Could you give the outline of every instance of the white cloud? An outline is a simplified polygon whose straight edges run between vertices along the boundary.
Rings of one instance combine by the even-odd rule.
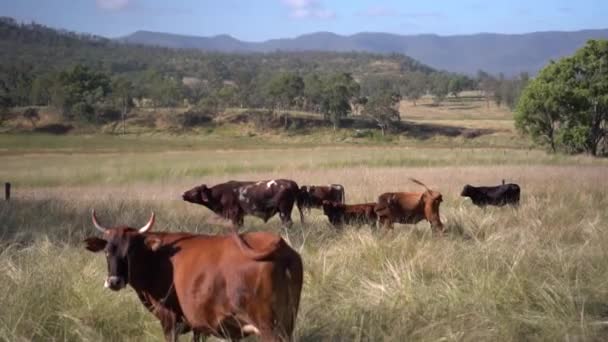
[[[124,9],[129,6],[132,1],[130,0],[96,0],[96,4],[98,8],[105,10],[112,11],[116,11]]]
[[[284,5],[288,8],[290,17],[300,19],[310,18],[325,19],[331,19],[335,17],[335,12],[331,10],[324,8],[322,4],[317,0],[281,0]]]

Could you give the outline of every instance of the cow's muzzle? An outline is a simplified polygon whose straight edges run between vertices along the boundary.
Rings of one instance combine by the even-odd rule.
[[[117,291],[125,287],[127,285],[122,277],[114,276],[110,276],[105,280],[104,285],[104,287],[114,291]]]

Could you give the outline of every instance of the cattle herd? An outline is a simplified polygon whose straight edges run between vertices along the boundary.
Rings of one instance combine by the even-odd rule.
[[[231,181],[210,187],[204,184],[182,193],[183,200],[205,206],[216,214],[230,221],[234,229],[227,235],[209,235],[150,231],[155,221],[154,212],[143,227],[137,229],[125,226],[103,227],[92,211],[93,225],[104,235],[85,239],[86,249],[93,252],[105,251],[108,273],[104,286],[116,292],[130,284],[144,306],[158,318],[167,341],[176,341],[179,335],[192,331],[194,341],[200,341],[201,337],[211,335],[222,338],[239,339],[255,334],[265,341],[283,341],[292,339],[303,282],[303,264],[300,255],[283,240],[280,235],[268,232],[251,232],[238,235],[238,227],[243,225],[245,215],[257,216],[266,222],[277,213],[286,229],[292,226],[291,214],[294,204],[298,208],[301,222],[305,223],[304,212],[321,208],[333,226],[368,224],[391,229],[394,223],[414,224],[426,219],[435,233],[443,233],[445,228],[440,219],[439,210],[443,195],[414,179],[410,180],[425,188],[423,192],[389,192],[381,194],[375,203],[345,204],[345,191],[343,185],[300,186],[292,180],[277,179],[264,181]],[[470,197],[475,205],[519,205],[520,189],[517,184],[505,184],[504,179],[501,185],[492,187],[464,186],[461,196]]]

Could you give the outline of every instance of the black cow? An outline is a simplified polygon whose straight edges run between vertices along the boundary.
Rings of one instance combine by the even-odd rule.
[[[327,201],[345,204],[345,194],[344,187],[339,184],[331,184],[329,185],[309,185],[301,186],[297,201],[299,207],[308,209],[315,208],[319,209],[323,207],[323,201]]]
[[[233,225],[240,227],[243,223],[245,215],[251,215],[261,218],[266,222],[277,213],[286,228],[292,225],[291,213],[299,191],[298,184],[291,180],[277,179],[254,182],[250,181],[231,181],[219,184],[209,188],[204,184],[184,192],[182,197],[185,201],[205,206],[215,213],[231,221]],[[299,206],[300,220],[304,221],[302,210]]]
[[[520,198],[520,189],[519,185],[513,183],[505,184],[503,179],[502,185],[496,186],[480,187],[476,187],[466,184],[461,192],[461,196],[466,197],[470,197],[473,203],[478,206],[482,207],[487,205],[502,206],[509,204],[510,205],[518,205]]]

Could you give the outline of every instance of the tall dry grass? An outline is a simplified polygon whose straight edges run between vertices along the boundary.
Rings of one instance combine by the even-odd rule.
[[[415,177],[444,193],[441,213],[449,232],[445,237],[432,236],[426,221],[414,226],[400,225],[387,234],[371,227],[335,229],[315,210],[304,227],[297,222],[290,231],[282,230],[276,217],[266,225],[256,218],[246,218],[246,230],[271,230],[281,233],[304,258],[305,284],[296,334],[299,341],[491,341],[600,341],[608,339],[608,254],[607,167],[602,162],[567,158],[553,165],[536,165],[533,158],[510,155],[470,156],[487,160],[487,166],[466,166],[466,153],[440,151],[437,156],[453,166],[385,166],[373,164],[385,156],[363,155],[372,165],[301,168],[292,165],[292,154],[269,158],[277,163],[276,169],[253,172],[238,171],[229,178],[260,179],[285,176],[304,184],[344,183],[348,203],[373,200],[379,193],[391,190],[420,190],[406,178]],[[10,341],[162,341],[158,322],[141,305],[130,288],[115,294],[102,288],[106,265],[103,256],[86,252],[79,241],[95,233],[90,222],[90,208],[95,207],[104,225],[122,223],[139,226],[153,209],[159,217],[155,229],[219,233],[222,229],[207,223],[211,215],[206,209],[178,200],[182,191],[200,182],[213,183],[228,180],[225,174],[182,178],[178,171],[173,177],[126,183],[112,176],[112,169],[102,162],[105,185],[87,183],[65,187],[30,187],[24,192],[18,191],[14,201],[0,203],[0,289],[0,339]],[[523,201],[519,208],[477,208],[458,196],[463,184],[498,184],[502,178],[521,184]],[[297,162],[313,164],[336,155],[334,149],[301,154]],[[428,159],[432,151],[421,150],[419,154]],[[87,158],[84,166],[76,169],[88,171]],[[507,163],[511,156],[517,165]],[[264,163],[253,157],[254,163]],[[587,165],[575,165],[581,160]]]

